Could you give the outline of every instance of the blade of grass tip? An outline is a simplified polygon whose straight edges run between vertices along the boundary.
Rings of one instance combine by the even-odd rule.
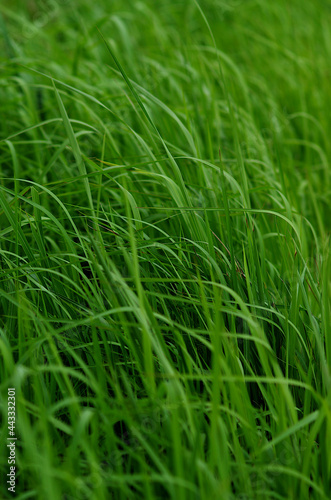
[[[108,51],[113,59],[121,74],[137,102],[146,118],[158,135],[160,135],[155,125],[151,119],[148,113],[139,96],[131,82],[114,53],[108,43],[99,29],[100,28],[97,28],[99,33],[105,44]]]
[[[190,200],[186,193],[186,188],[179,168],[168,148],[159,131],[149,115],[140,97],[120,63],[115,54],[101,32],[98,28],[97,28],[100,35],[105,44],[107,49],[115,63],[122,76],[129,88],[136,101],[141,109],[148,122],[152,127],[155,131],[161,142],[174,169],[177,180],[181,187],[185,202],[183,205],[187,205],[191,206]]]
[[[54,80],[52,82],[56,98],[64,126],[79,170],[80,174],[84,176],[84,180],[83,180],[89,203],[91,211],[93,215],[93,219],[96,220],[94,210],[93,200],[89,183],[85,164],[76,138],[70,121],[59,92],[56,87]]]
[[[214,46],[216,52],[218,65],[221,78],[223,84],[225,97],[227,102],[233,131],[236,150],[236,154],[241,173],[242,179],[245,206],[250,209],[250,201],[248,183],[242,151],[239,139],[239,134],[238,129],[237,122],[235,118],[235,113],[233,107],[233,103],[230,97],[221,62],[219,53],[213,32],[207,19],[202,9],[197,0],[193,0],[198,9],[205,23],[208,30]]]

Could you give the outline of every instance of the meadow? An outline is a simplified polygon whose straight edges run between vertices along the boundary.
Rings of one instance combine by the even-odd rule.
[[[331,498],[331,380],[330,275],[331,103],[331,5],[325,0],[223,0],[158,0],[71,1],[67,0],[2,0],[0,9],[0,317],[1,498],[64,500],[159,500],[327,500]],[[16,394],[15,492],[8,490],[8,388]]]

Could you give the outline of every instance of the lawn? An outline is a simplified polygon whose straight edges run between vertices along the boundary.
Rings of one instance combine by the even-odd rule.
[[[331,328],[330,324],[331,132],[331,5],[325,0],[180,0],[97,0],[1,0],[0,13],[0,327],[1,499],[72,500],[291,500],[327,500],[331,498]]]

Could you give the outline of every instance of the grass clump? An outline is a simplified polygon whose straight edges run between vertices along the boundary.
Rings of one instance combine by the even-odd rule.
[[[329,499],[331,494],[330,423],[330,303],[329,210],[330,184],[329,101],[330,11],[325,2],[230,2],[159,1],[157,8],[152,1],[104,2],[38,2],[3,2],[0,8],[1,49],[0,198],[0,320],[2,443],[7,439],[7,388],[17,388],[17,498],[116,499]],[[5,453],[0,466],[6,477],[8,466]],[[11,498],[4,480],[2,498]]]

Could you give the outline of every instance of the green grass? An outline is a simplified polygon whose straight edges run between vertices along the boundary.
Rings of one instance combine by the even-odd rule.
[[[0,8],[0,174],[0,336],[1,470],[3,474],[1,498],[13,498],[7,487],[7,387],[16,388],[17,477],[16,499],[101,499],[248,500],[329,499],[331,495],[331,400],[330,253],[331,127],[330,104],[331,10],[327,1],[212,1],[130,0],[91,1],[2,1]]]

